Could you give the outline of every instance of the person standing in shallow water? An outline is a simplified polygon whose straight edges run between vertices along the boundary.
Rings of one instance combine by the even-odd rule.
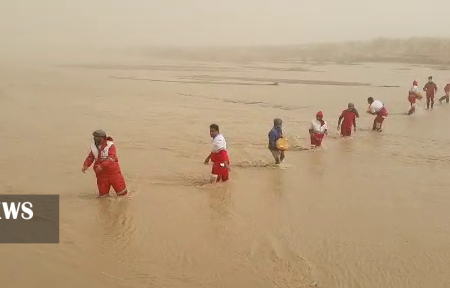
[[[229,180],[230,165],[229,157],[228,157],[226,141],[222,134],[220,134],[219,130],[219,126],[216,124],[210,124],[210,135],[213,140],[212,143],[212,150],[203,163],[208,166],[210,159],[213,164],[210,180],[211,183],[218,182],[225,182]]]
[[[337,129],[341,131],[341,136],[346,137],[350,137],[352,133],[352,126],[354,130],[356,133],[356,118],[359,118],[359,114],[357,110],[355,108],[353,103],[349,103],[348,105],[348,109],[344,110],[338,120],[338,125]],[[341,124],[341,120],[342,122],[342,127]]]
[[[382,125],[385,119],[388,115],[388,112],[383,103],[379,100],[374,100],[374,98],[369,96],[368,100],[369,108],[367,112],[368,113],[372,115],[376,115],[376,116],[373,123],[373,131],[381,132],[382,130]]]
[[[118,196],[125,196],[128,192],[127,187],[118,162],[116,147],[112,138],[107,136],[105,131],[101,130],[97,130],[93,132],[94,141],[91,145],[91,150],[84,162],[82,169],[83,174],[94,162],[94,171],[96,175],[99,194],[100,197],[104,197],[109,195],[110,187],[112,186]]]
[[[423,89],[426,93],[427,108],[425,109],[429,110],[430,108],[430,103],[431,105],[431,110],[433,109],[434,103],[434,96],[438,89],[436,84],[434,83],[432,79],[433,79],[432,76],[429,76],[428,79],[428,83],[426,83]]]
[[[442,104],[443,101],[445,100],[447,104],[450,102],[450,83],[448,83],[444,88],[445,95],[440,98],[439,101]]]
[[[311,148],[321,147],[322,143],[324,136],[328,134],[327,125],[326,121],[323,120],[323,114],[320,110],[316,115],[316,119],[315,119],[311,121],[311,125],[309,131],[311,143]]]
[[[283,150],[279,150],[276,143],[279,139],[283,137],[282,128],[282,120],[278,118],[277,118],[275,119],[274,120],[274,125],[268,135],[269,140],[268,147],[274,159],[276,164],[280,164],[284,159],[285,155]]]

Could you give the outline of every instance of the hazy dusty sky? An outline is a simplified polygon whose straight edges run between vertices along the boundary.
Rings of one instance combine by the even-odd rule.
[[[244,45],[267,44],[299,44],[309,42],[335,41],[367,39],[380,36],[393,37],[427,36],[450,37],[450,0],[316,0],[307,1],[297,0],[122,0],[0,0],[0,33],[2,45],[32,43],[36,44],[67,45],[76,44],[93,46],[154,44],[159,45],[201,45],[240,44]]]

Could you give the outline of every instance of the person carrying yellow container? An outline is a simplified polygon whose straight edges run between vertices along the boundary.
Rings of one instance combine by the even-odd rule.
[[[279,118],[275,118],[274,121],[274,125],[272,129],[270,131],[268,135],[269,141],[268,148],[270,151],[274,159],[276,164],[279,164],[284,160],[285,156],[285,150],[289,149],[288,148],[288,145],[287,140],[283,137],[282,128],[283,121]]]

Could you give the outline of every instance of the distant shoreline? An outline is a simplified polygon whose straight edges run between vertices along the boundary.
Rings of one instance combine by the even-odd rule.
[[[450,69],[450,39],[436,38],[418,38],[398,39],[378,38],[370,41],[297,45],[238,47],[170,47],[164,48],[148,47],[132,49],[134,53],[144,56],[161,58],[173,60],[216,61],[235,61],[244,62],[267,61],[298,62],[324,62],[342,64],[373,63],[386,63],[415,64],[435,66],[441,66],[440,69],[446,70]]]

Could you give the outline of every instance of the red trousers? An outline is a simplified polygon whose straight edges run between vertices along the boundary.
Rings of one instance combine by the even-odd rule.
[[[228,180],[229,180],[229,170],[225,167],[219,165],[221,164],[217,163],[213,163],[211,174],[213,175],[217,175],[217,182],[221,182],[220,181],[224,182]]]
[[[111,185],[118,196],[123,196],[127,194],[127,189],[125,181],[123,175],[120,173],[114,174],[110,174],[102,173],[96,175],[97,179],[97,184],[100,196],[105,196],[109,194]]]
[[[341,135],[344,137],[350,137],[352,133],[352,126],[348,125],[342,125],[341,128]]]
[[[377,114],[377,115],[374,120],[373,127],[374,130],[381,130],[382,124],[387,116],[388,116],[388,112],[386,108],[384,106]]]
[[[384,119],[386,118],[380,115],[377,115],[374,120],[374,124],[377,123],[379,123],[380,125],[383,123]]]
[[[311,145],[317,146],[321,146],[322,141],[324,137],[324,134],[319,134],[313,133],[311,136]]]

